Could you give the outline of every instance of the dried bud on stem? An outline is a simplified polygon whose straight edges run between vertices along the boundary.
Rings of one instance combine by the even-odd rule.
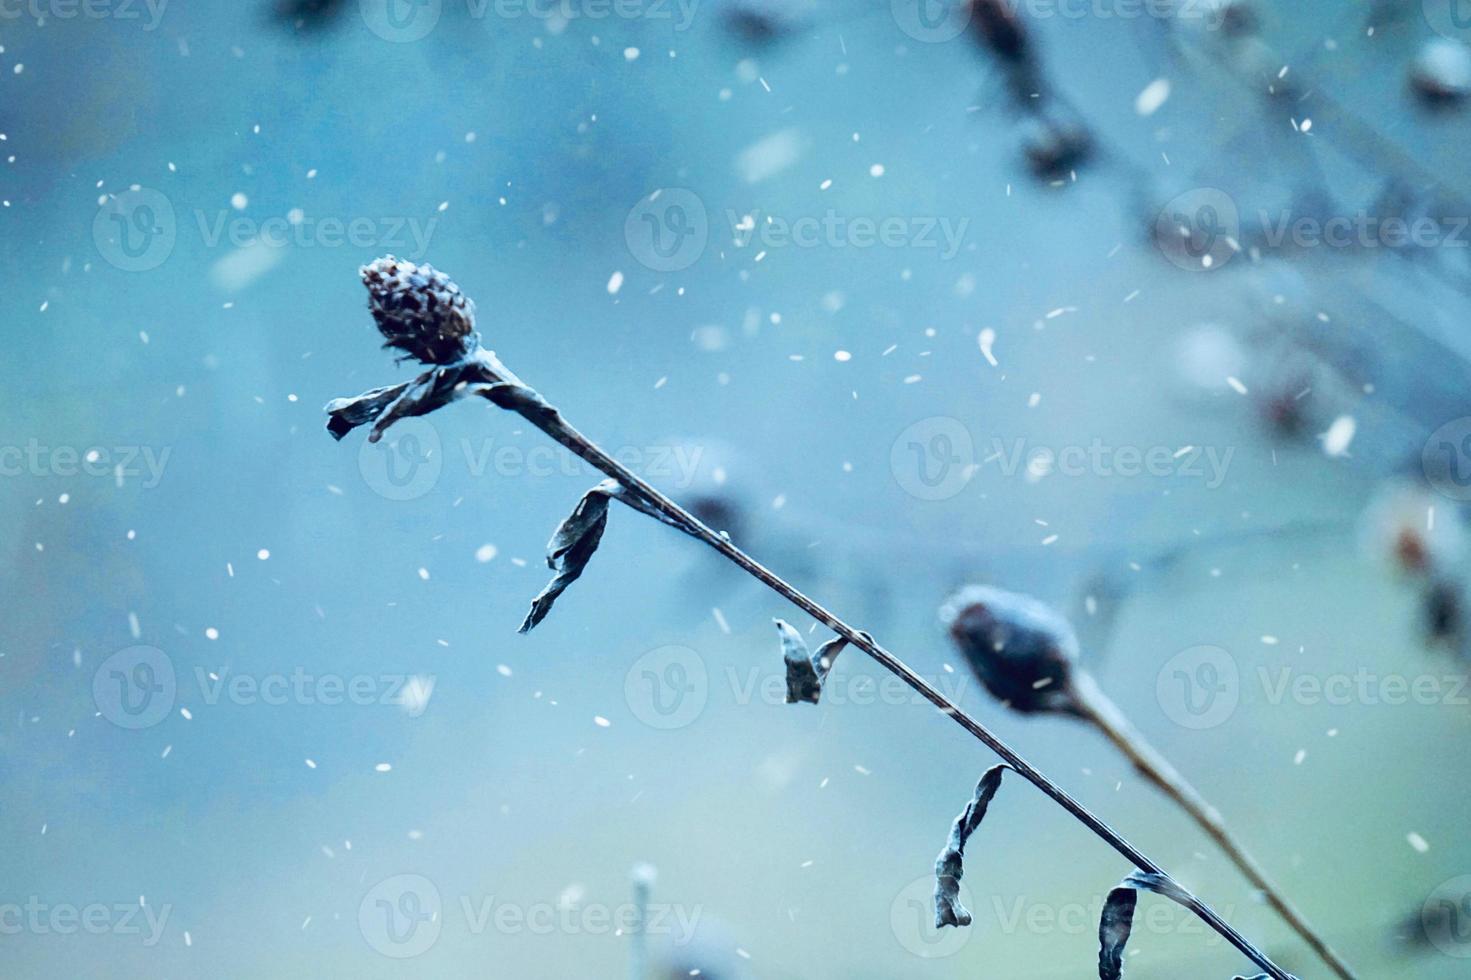
[[[1072,690],[1072,674],[1079,655],[1077,639],[1069,623],[1047,605],[1033,598],[987,586],[970,586],[957,593],[941,608],[940,617],[973,672],[994,697],[1021,713],[1057,712],[1080,717]]]
[[[971,668],[991,694],[1022,713],[1056,712],[1086,721],[1113,743],[1138,771],[1183,810],[1209,835],[1289,926],[1326,962],[1338,977],[1353,978],[1351,970],[1275,886],[1258,863],[1231,834],[1219,812],[1155,748],[1146,741],[1079,662],[1078,641],[1068,621],[1050,607],[1030,597],[987,586],[972,586],[962,589],[943,606],[939,615]],[[1133,895],[1116,892],[1120,903],[1119,921],[1124,923],[1110,941],[1110,916],[1106,912],[1101,932],[1104,951],[1100,959],[1100,977],[1120,977],[1122,948],[1128,937],[1127,922],[1132,919]],[[1147,887],[1174,898],[1175,883],[1146,874]]]
[[[841,645],[852,645],[884,667],[996,754],[1011,769],[1050,798],[1141,871],[1169,880],[1165,871],[902,660],[764,566],[623,465],[567,422],[560,412],[481,345],[474,329],[473,305],[449,279],[428,266],[420,267],[386,256],[361,270],[374,316],[389,345],[431,366],[412,381],[378,388],[327,404],[329,432],[339,440],[359,426],[371,425],[370,439],[378,437],[398,419],[428,414],[463,398],[477,397],[514,412],[610,478],[589,492],[553,537],[547,558],[558,574],[538,598],[523,629],[533,627],[592,557],[606,522],[608,504],[615,500],[690,536],[714,550],[837,636],[805,662],[796,643],[787,652],[800,700],[819,697],[822,678]],[[1292,978],[1199,898],[1180,888],[1181,901],[1205,923],[1276,980]],[[1042,647],[1058,622],[1040,614],[1024,621]],[[1051,657],[1067,664],[1076,653],[1076,641],[1053,638]],[[984,617],[966,620],[963,636],[971,625],[983,636],[987,628]],[[1033,636],[1007,628],[1019,648]],[[1053,670],[1054,683],[1067,674]]]
[[[1433,107],[1448,107],[1459,104],[1471,94],[1471,50],[1464,42],[1443,38],[1439,38],[1426,43],[1417,55],[1410,69],[1410,83],[1416,94],[1427,104]]]
[[[360,270],[361,279],[369,292],[369,307],[378,328],[386,340],[385,347],[400,350],[424,364],[446,365],[464,357],[475,329],[475,305],[451,279],[430,265],[419,266],[390,255],[376,260]]]

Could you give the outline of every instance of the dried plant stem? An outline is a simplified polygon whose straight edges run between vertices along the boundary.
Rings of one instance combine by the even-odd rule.
[[[351,428],[377,418],[370,438],[376,440],[395,419],[425,413],[459,396],[478,395],[505,409],[515,411],[568,450],[628,490],[622,502],[703,542],[793,605],[872,658],[957,723],[1138,869],[1168,879],[1168,873],[1035,767],[981,723],[958,706],[895,655],[778,576],[617,461],[563,419],[560,412],[519,379],[488,350],[477,346],[456,363],[433,368],[414,382],[376,390],[356,399],[339,401],[328,407],[333,417],[330,428],[339,437]],[[1178,900],[1274,980],[1295,980],[1202,900],[1180,887]]]
[[[632,931],[630,947],[629,980],[649,980],[647,932],[648,909],[651,886],[649,873],[642,866],[634,869],[633,895],[638,922]]]
[[[1356,980],[1351,969],[1266,876],[1265,872],[1229,831],[1220,813],[1151,745],[1139,733],[1088,673],[1079,669],[1074,671],[1070,684],[1073,700],[1085,719],[1101,731],[1131,761],[1138,771],[1182,808],[1226,854],[1253,886],[1262,892],[1271,906],[1342,980]]]

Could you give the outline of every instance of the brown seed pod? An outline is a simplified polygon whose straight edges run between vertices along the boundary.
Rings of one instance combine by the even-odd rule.
[[[1069,623],[1052,608],[1031,597],[987,586],[968,586],[957,593],[940,609],[940,617],[973,672],[992,695],[1022,713],[1052,712],[1079,713],[1071,687],[1072,672],[1079,656],[1078,641]]]
[[[1471,48],[1462,42],[1441,38],[1425,43],[1410,68],[1410,82],[1415,92],[1425,103],[1435,106],[1449,106],[1462,102],[1471,92]]]
[[[385,347],[397,349],[425,364],[449,364],[466,354],[467,341],[475,332],[475,305],[449,277],[427,264],[420,266],[390,255],[375,260],[360,270],[362,280],[369,292],[369,307],[379,330],[386,339]]]
[[[1062,179],[1087,160],[1093,153],[1092,137],[1085,125],[1068,115],[1054,112],[1037,112],[1024,122],[1022,136],[1023,148],[1033,175],[1040,179],[1053,180]]]

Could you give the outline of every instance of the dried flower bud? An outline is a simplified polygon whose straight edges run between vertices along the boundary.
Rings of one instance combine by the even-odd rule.
[[[361,277],[369,292],[369,306],[379,330],[386,339],[385,347],[398,349],[425,364],[450,364],[465,354],[467,340],[475,331],[474,304],[450,278],[427,264],[420,266],[390,255],[378,259],[360,270]]]
[[[1428,42],[1422,47],[1411,67],[1410,82],[1417,94],[1427,103],[1444,106],[1459,102],[1471,94],[1471,50],[1462,42],[1440,38]]]
[[[1446,647],[1457,652],[1462,648],[1465,633],[1465,618],[1463,590],[1457,583],[1442,579],[1431,582],[1425,590],[1422,598],[1423,610],[1423,624],[1427,640],[1433,645]]]
[[[1456,514],[1443,506],[1443,502],[1430,488],[1407,478],[1392,478],[1377,489],[1360,518],[1359,535],[1362,550],[1372,559],[1409,578],[1432,581],[1442,577],[1460,564],[1466,549],[1465,533]]]
[[[1037,112],[1026,121],[1023,133],[1023,147],[1033,174],[1039,178],[1051,180],[1063,178],[1088,159],[1092,152],[1092,138],[1086,127],[1079,121],[1057,113]]]
[[[961,590],[942,607],[939,616],[974,673],[991,694],[1022,713],[1049,712],[1078,713],[1071,687],[1071,671],[1079,656],[1078,642],[1070,624],[1052,608],[1033,598],[987,586],[970,586]]]

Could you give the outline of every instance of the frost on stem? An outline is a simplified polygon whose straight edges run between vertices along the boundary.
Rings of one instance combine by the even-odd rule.
[[[963,863],[964,850],[969,839],[982,822],[1000,785],[1003,772],[1011,767],[1004,765],[997,765],[986,772],[978,783],[973,798],[953,823],[947,844],[936,859],[935,924],[937,929],[946,926],[969,926],[973,920],[971,913],[959,901],[959,884],[964,872]]]
[[[1071,674],[1079,656],[1079,644],[1069,623],[1049,606],[1030,597],[987,586],[969,586],[956,594],[940,609],[940,617],[969,666],[992,695],[1022,713],[1057,712],[1077,716],[1081,714],[1071,687]]]

